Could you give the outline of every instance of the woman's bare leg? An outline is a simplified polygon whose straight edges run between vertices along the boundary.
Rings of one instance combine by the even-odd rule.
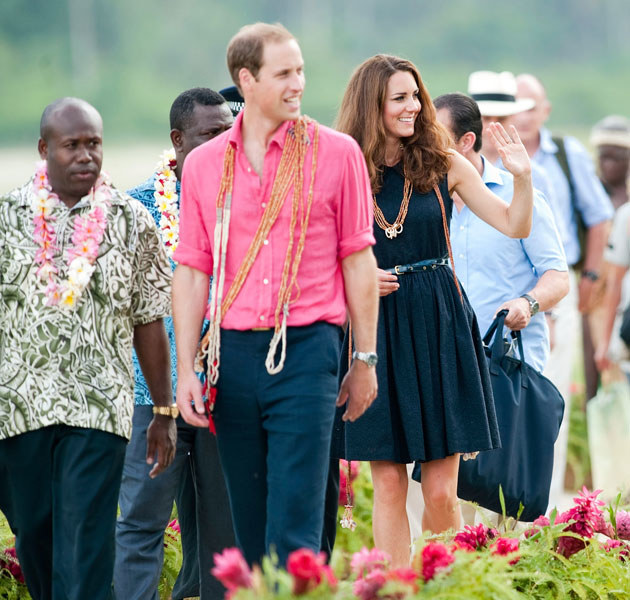
[[[410,533],[406,510],[406,501],[408,481],[406,465],[387,461],[371,461],[371,469],[374,491],[373,522],[373,534],[376,547],[388,553],[392,559],[392,567],[396,568],[410,565]]]
[[[422,488],[425,504],[425,510],[423,516],[423,530],[438,533],[451,529],[460,529],[462,519],[457,499],[457,486],[460,455],[456,454],[445,458],[428,462],[422,464]]]

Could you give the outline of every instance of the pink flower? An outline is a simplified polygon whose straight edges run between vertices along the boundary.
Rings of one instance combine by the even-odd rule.
[[[527,538],[531,537],[539,533],[542,527],[551,525],[549,520],[546,516],[542,515],[533,521],[532,526],[530,529],[525,530],[524,535]]]
[[[620,540],[613,539],[609,539],[602,547],[606,552],[610,552],[613,549],[618,548],[622,548],[619,552],[619,559],[625,562],[630,556],[630,546],[624,542]]]
[[[177,519],[174,519],[168,524],[167,528],[169,528],[173,530],[178,533],[181,533],[181,529],[179,523]]]
[[[368,573],[365,577],[361,577],[354,582],[353,589],[355,595],[361,600],[377,600],[379,590],[384,586],[387,581],[386,573],[381,568],[377,568]]]
[[[616,533],[619,538],[626,540],[630,540],[630,513],[626,511],[620,510],[616,512],[615,520],[616,524]]]
[[[446,546],[438,542],[433,542],[424,546],[421,553],[422,561],[422,575],[425,581],[431,580],[435,574],[449,566],[455,559],[450,549]]]
[[[574,506],[557,518],[556,523],[574,521],[565,528],[565,531],[570,531],[584,538],[591,538],[595,532],[603,515],[601,508],[605,503],[595,498],[601,493],[601,489],[590,492],[584,486],[582,490],[574,500]],[[557,551],[565,557],[571,556],[585,547],[585,542],[577,538],[568,536],[563,536],[559,538]]]
[[[360,576],[377,568],[382,569],[386,567],[391,560],[391,557],[386,553],[376,548],[369,550],[364,546],[360,551],[355,553],[351,560],[351,571]]]
[[[519,547],[518,539],[512,538],[505,538],[499,537],[491,547],[492,554],[503,556],[507,556],[518,551]],[[513,565],[517,563],[520,557],[516,555],[510,562],[509,564]]]
[[[295,551],[290,554],[287,561],[287,570],[293,577],[294,583],[293,590],[293,594],[297,595],[301,595],[318,586],[322,582],[323,577],[327,577],[329,582],[331,573],[326,573],[324,568],[325,564],[325,556],[323,552],[317,555],[311,550],[303,548]]]
[[[474,551],[486,547],[490,539],[492,539],[497,536],[498,532],[494,529],[490,529],[481,523],[474,527],[466,525],[463,530],[457,533],[454,539],[454,542],[458,548],[470,551]]]
[[[214,562],[215,566],[211,569],[211,573],[231,592],[239,588],[250,588],[252,584],[252,573],[241,553],[237,548],[227,548],[221,554],[217,553],[214,554]]]

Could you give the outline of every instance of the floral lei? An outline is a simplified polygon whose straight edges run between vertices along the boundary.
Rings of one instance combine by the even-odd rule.
[[[154,178],[155,193],[154,191],[155,204],[161,215],[159,225],[160,234],[168,256],[171,260],[179,242],[179,222],[178,195],[176,191],[177,179],[174,169],[177,163],[174,149],[163,151],[157,166]]]
[[[88,285],[95,268],[94,264],[98,256],[98,251],[107,223],[107,214],[112,193],[111,185],[106,175],[101,173],[90,193],[91,210],[84,216],[77,216],[74,220],[74,229],[71,239],[73,245],[66,252],[68,275],[66,280],[60,281],[58,268],[54,265],[54,257],[58,249],[56,245],[57,239],[54,224],[57,218],[50,213],[61,202],[57,194],[53,192],[48,180],[47,165],[45,161],[38,164],[32,187],[31,208],[34,213],[33,219],[34,229],[33,238],[38,247],[35,256],[35,262],[38,266],[36,275],[46,286],[47,306],[59,306],[68,310],[74,308]]]

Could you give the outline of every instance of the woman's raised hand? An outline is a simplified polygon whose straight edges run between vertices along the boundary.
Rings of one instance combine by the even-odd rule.
[[[529,157],[525,148],[521,141],[516,128],[512,125],[509,126],[509,134],[500,123],[494,123],[489,124],[489,129],[496,148],[502,160],[504,166],[514,177],[531,173],[531,166]]]

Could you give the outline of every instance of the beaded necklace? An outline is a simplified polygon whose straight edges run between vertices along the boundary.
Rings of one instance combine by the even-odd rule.
[[[71,239],[73,245],[66,251],[67,277],[63,282],[59,280],[57,267],[54,263],[54,256],[58,249],[56,245],[57,238],[54,225],[56,217],[51,214],[53,209],[61,203],[58,195],[53,192],[48,180],[46,161],[38,165],[32,186],[31,205],[34,226],[33,239],[39,248],[35,254],[34,262],[39,266],[36,273],[39,280],[46,284],[45,291],[48,306],[59,306],[67,311],[75,307],[89,283],[94,270],[99,248],[107,223],[107,214],[112,193],[111,185],[105,174],[101,174],[89,194],[91,210],[84,216],[77,215],[74,219],[73,233]]]
[[[216,223],[214,232],[213,273],[209,314],[210,326],[200,345],[196,360],[196,369],[203,372],[203,364],[207,359],[207,373],[210,386],[215,386],[219,376],[220,356],[220,323],[239,293],[252,267],[260,249],[280,213],[289,190],[293,186],[292,208],[287,249],[274,317],[274,332],[265,363],[268,373],[275,374],[282,370],[286,356],[286,334],[289,305],[298,299],[300,293],[297,284],[297,275],[303,251],[312,206],[314,182],[317,164],[319,124],[302,115],[287,132],[280,161],[269,199],[256,233],[229,289],[224,297],[225,269],[234,175],[235,150],[229,143],[224,156],[223,171],[216,202]],[[305,204],[303,195],[303,172],[307,148],[310,143],[307,128],[310,122],[314,122],[314,134],[310,184]],[[300,234],[294,253],[295,227],[300,220]],[[274,359],[279,344],[281,344],[281,355],[277,365]],[[291,297],[294,289],[298,289],[295,298]]]
[[[154,191],[155,205],[160,213],[159,231],[168,257],[172,259],[179,242],[179,216],[177,187],[177,178],[174,170],[177,164],[174,150],[170,149],[163,152],[158,163],[154,177]]]

